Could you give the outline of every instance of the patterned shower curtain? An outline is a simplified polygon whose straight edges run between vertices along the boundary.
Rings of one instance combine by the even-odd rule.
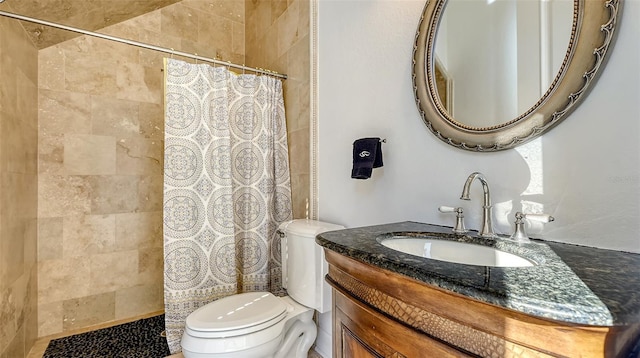
[[[280,279],[281,266],[279,241],[276,231],[279,224],[292,218],[290,181],[285,117],[281,81],[272,77],[233,73],[226,68],[167,59],[165,63],[165,118],[163,222],[164,232],[164,287],[166,332],[171,353],[178,352],[186,318],[195,309],[214,300],[233,294],[250,291],[270,291],[278,294],[282,289]]]

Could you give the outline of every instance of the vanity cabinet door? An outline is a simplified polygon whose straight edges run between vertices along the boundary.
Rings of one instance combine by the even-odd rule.
[[[347,357],[370,358],[381,358],[385,356],[378,353],[371,347],[365,343],[361,341],[359,337],[358,337],[346,327],[343,324],[341,327],[341,337],[342,343],[341,345],[342,351],[339,357]]]
[[[450,346],[412,329],[378,312],[347,294],[333,289],[333,316],[334,326],[333,330],[334,350],[334,357],[345,358],[395,358],[436,357],[442,358],[451,357],[470,357],[470,356]]]

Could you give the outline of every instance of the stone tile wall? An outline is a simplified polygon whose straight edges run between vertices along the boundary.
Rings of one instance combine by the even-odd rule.
[[[163,309],[162,214],[163,123],[162,53],[86,36],[82,36],[39,51],[39,128],[38,281],[39,336],[44,336],[139,315]],[[239,63],[244,63],[244,1],[184,0],[178,3],[101,30],[112,35]]]
[[[284,84],[285,109],[287,120],[293,203],[294,218],[306,218],[306,203],[310,193],[310,123],[311,119],[310,96],[310,2],[306,0],[246,0],[246,61],[248,65],[265,68],[289,75]]]
[[[37,336],[37,309],[36,302],[37,280],[36,252],[37,242],[36,224],[37,204],[37,84],[38,77],[37,50],[18,21],[0,17],[0,358],[18,358],[25,357]],[[8,4],[0,4],[0,11],[14,11]]]
[[[38,18],[44,20],[93,31],[112,25],[177,2],[182,0],[146,0],[142,1],[136,0],[132,1],[94,0],[38,0],[34,1],[10,1],[15,13]],[[40,49],[77,37],[80,34],[24,21],[22,25],[31,37],[33,43]]]

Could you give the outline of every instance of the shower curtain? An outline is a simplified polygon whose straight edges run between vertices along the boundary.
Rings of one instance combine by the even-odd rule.
[[[164,277],[165,315],[167,340],[172,353],[178,352],[186,318],[195,309],[214,300],[236,293],[252,291],[270,291],[280,295],[282,289],[280,279],[281,266],[279,240],[276,231],[279,224],[292,218],[290,181],[285,117],[281,81],[272,77],[233,73],[226,68],[165,59],[165,120],[163,217],[164,239]]]

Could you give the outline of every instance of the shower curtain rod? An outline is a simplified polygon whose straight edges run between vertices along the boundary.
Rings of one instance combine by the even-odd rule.
[[[255,68],[214,59],[171,49],[131,40],[81,29],[56,23],[34,18],[9,12],[0,11],[0,15],[11,18],[30,22],[65,30],[91,36],[113,41],[131,45],[143,48],[166,53],[173,55],[180,56],[224,66],[263,74],[283,79],[287,79],[287,75],[260,68]]]

